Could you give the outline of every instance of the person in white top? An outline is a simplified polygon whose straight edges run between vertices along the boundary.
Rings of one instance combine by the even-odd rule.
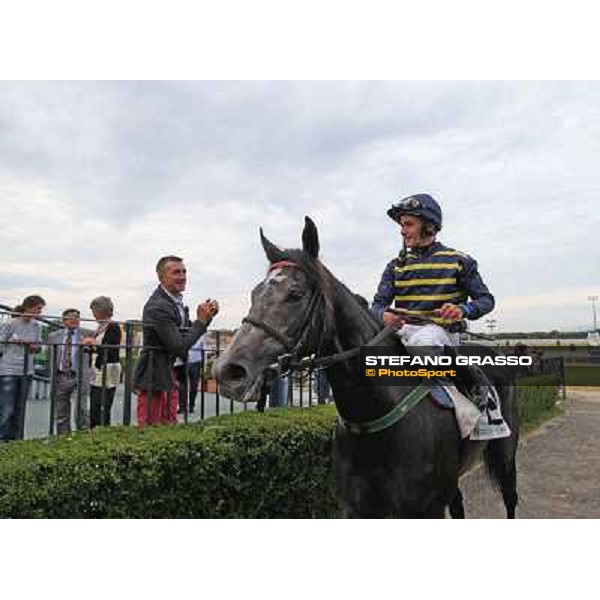
[[[0,443],[23,437],[25,402],[28,396],[32,378],[34,373],[34,355],[40,348],[41,334],[39,324],[35,322],[34,318],[40,315],[45,305],[44,299],[38,295],[26,297],[20,306],[14,309],[16,317],[0,326]]]

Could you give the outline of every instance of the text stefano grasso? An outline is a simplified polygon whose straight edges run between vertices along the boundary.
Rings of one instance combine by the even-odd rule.
[[[531,366],[533,361],[531,356],[466,356],[462,355],[454,356],[433,356],[379,355],[367,355],[365,358],[365,366],[442,366],[446,367],[474,365],[481,366]]]

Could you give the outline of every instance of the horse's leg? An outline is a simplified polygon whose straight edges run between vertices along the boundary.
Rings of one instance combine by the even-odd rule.
[[[518,414],[516,402],[516,390],[514,382],[506,382],[497,377],[492,377],[500,398],[503,416],[511,430],[511,436],[507,438],[490,440],[484,451],[484,461],[494,484],[500,489],[508,518],[514,519],[518,501],[516,455],[519,437],[519,429]]]
[[[465,519],[465,513],[462,493],[458,487],[454,496],[451,500],[448,506],[450,514],[453,519]]]
[[[518,496],[516,488],[516,461],[510,438],[490,441],[485,451],[485,460],[487,468],[494,482],[500,488],[507,514],[507,518],[514,519],[518,500]]]
[[[505,483],[505,486],[502,490],[503,497],[508,519],[516,519],[516,507],[518,503],[518,495],[516,489],[516,467],[513,466],[512,470],[508,473],[508,479]]]

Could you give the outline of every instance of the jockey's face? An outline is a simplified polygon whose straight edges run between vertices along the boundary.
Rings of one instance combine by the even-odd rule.
[[[418,217],[410,215],[404,215],[400,217],[399,223],[401,230],[401,234],[405,241],[406,246],[413,248],[423,245],[429,241],[430,237],[423,237],[423,221]]]

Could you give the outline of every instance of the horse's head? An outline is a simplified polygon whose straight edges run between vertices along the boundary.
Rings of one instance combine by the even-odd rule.
[[[315,224],[306,216],[302,250],[282,250],[269,241],[261,231],[261,241],[270,265],[265,279],[258,284],[252,292],[250,310],[228,348],[215,364],[214,372],[223,394],[235,400],[246,401],[258,399],[263,384],[270,374],[270,368],[282,354],[290,354],[297,357],[316,352],[325,341],[328,328],[328,315],[331,311],[331,292],[328,288],[329,278],[327,272],[318,260],[319,245],[318,234]]]

